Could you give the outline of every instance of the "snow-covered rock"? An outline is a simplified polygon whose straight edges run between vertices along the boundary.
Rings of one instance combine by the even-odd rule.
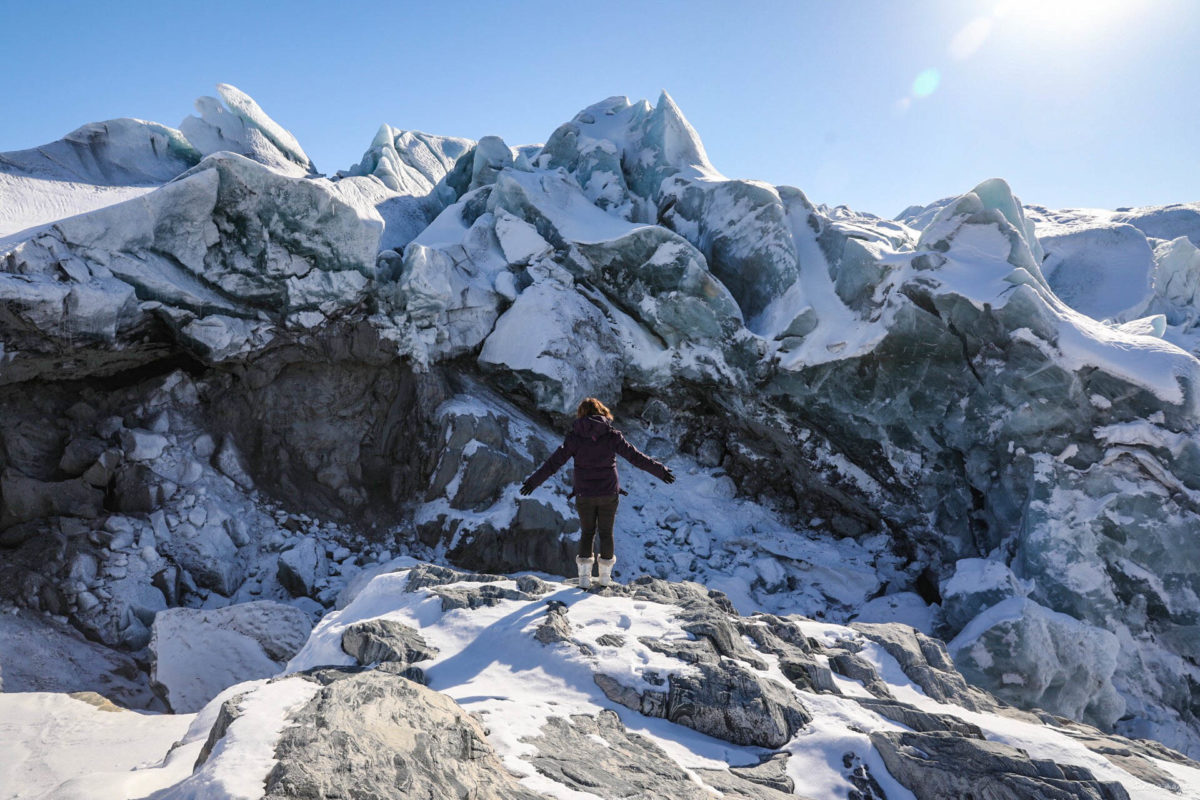
[[[308,614],[295,607],[271,601],[257,601],[216,609],[203,610],[182,608],[165,609],[155,616],[149,648],[152,655],[151,677],[177,714],[197,711],[228,687],[244,682],[274,676],[304,644],[312,627]]]
[[[518,582],[411,562],[369,580],[344,608],[323,618],[282,677],[233,686],[204,707],[172,751],[147,773],[173,798],[347,793],[347,774],[358,788],[394,786],[398,770],[425,795],[540,798],[574,795],[704,798],[715,789],[734,798],[944,797],[985,786],[994,797],[1178,797],[1200,790],[1200,764],[1157,745],[1109,735],[1083,724],[1014,709],[962,681],[941,644],[899,624],[844,627],[802,618],[736,614],[722,595],[694,584],[645,579],[588,593],[558,582],[543,583],[542,597],[523,593]],[[345,635],[366,625],[407,627],[436,649],[422,652],[428,689],[402,676],[395,662],[359,671],[342,648]],[[715,670],[738,680],[724,689],[756,699],[733,709],[701,681]],[[802,715],[777,730],[781,739],[769,750],[742,743],[786,720],[785,708]],[[121,773],[93,779],[121,786]],[[174,766],[186,757],[190,775]]]

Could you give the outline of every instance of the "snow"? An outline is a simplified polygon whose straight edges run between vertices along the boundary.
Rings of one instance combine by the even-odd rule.
[[[507,169],[498,178],[495,189],[502,194],[518,194],[543,214],[565,240],[578,243],[596,243],[621,238],[644,226],[630,223],[604,212],[592,203],[570,177],[563,173],[527,173]]]
[[[340,611],[331,613],[315,628],[309,643],[288,665],[289,672],[327,663],[353,664],[340,648],[342,632],[355,621],[379,617],[396,620],[419,630],[425,640],[440,650],[438,657],[421,663],[431,688],[447,693],[468,711],[480,715],[501,760],[531,789],[562,798],[572,796],[562,786],[539,776],[526,759],[535,751],[521,740],[537,736],[549,717],[594,713],[606,707],[616,711],[629,729],[650,738],[686,768],[724,768],[730,765],[757,763],[756,748],[734,746],[662,720],[649,719],[609,701],[591,680],[594,673],[605,673],[640,691],[657,687],[644,680],[647,669],[664,676],[691,668],[644,646],[642,639],[692,639],[679,626],[676,607],[587,593],[556,583],[551,592],[534,602],[502,601],[495,607],[441,612],[441,601],[428,590],[404,593],[407,571],[376,576]],[[538,645],[531,638],[545,618],[547,604],[556,601],[566,604],[574,642],[587,644],[595,654],[583,656],[574,644]],[[841,740],[825,743],[824,761],[833,771],[823,777],[833,785],[845,785],[840,773]],[[597,642],[604,635],[620,635],[626,645],[608,648]],[[502,581],[494,585],[515,589],[515,581]],[[807,751],[810,745],[796,745],[796,752]]]
[[[271,677],[281,670],[283,658],[276,660],[267,653],[267,646],[278,655],[281,651],[290,655],[304,643],[311,626],[303,612],[289,606],[269,601],[256,601],[214,610],[169,609],[156,614],[151,649],[154,654],[153,677],[164,689],[175,712],[197,711],[229,686],[249,680]]]
[[[412,243],[429,248],[445,248],[461,243],[465,234],[470,227],[462,217],[465,206],[461,203],[457,203],[446,208],[426,227],[419,234]]]
[[[901,592],[872,599],[860,605],[853,619],[864,622],[881,623],[898,622],[914,628],[928,635],[933,635],[936,619],[934,608],[930,607],[920,596],[913,592]]]
[[[505,257],[510,264],[526,263],[551,251],[551,246],[539,235],[534,227],[525,221],[505,212],[501,211],[496,216],[495,230]]]
[[[589,396],[614,397],[620,396],[621,366],[607,321],[598,310],[578,293],[548,280],[529,287],[518,296],[511,307],[498,319],[492,332],[485,341],[477,360],[483,365],[537,376],[540,407],[565,413],[574,408],[581,398]]]
[[[689,668],[641,646],[642,638],[689,638],[678,627],[675,607],[583,592],[552,582],[550,593],[532,602],[513,600],[478,609],[442,611],[440,599],[429,589],[406,593],[407,570],[372,578],[343,610],[329,614],[315,629],[308,645],[288,666],[289,672],[326,663],[351,663],[339,647],[343,630],[355,621],[378,617],[393,619],[418,629],[427,641],[441,650],[436,658],[421,663],[431,687],[448,694],[470,712],[480,715],[500,758],[529,788],[563,798],[574,794],[538,775],[527,761],[534,750],[522,741],[537,735],[548,718],[613,708],[629,728],[650,738],[686,768],[714,768],[757,761],[754,748],[735,747],[657,719],[647,719],[609,701],[594,687],[592,673],[604,673],[640,690],[651,687],[642,677],[648,668],[664,675]],[[1102,780],[1121,780],[1138,800],[1171,796],[1139,781],[1054,728],[930,701],[882,648],[840,625],[800,620],[805,636],[830,644],[852,640],[890,685],[898,699],[936,713],[951,713],[982,728],[989,738],[1023,748],[1034,757],[1087,766]],[[891,798],[913,796],[888,775],[865,731],[904,729],[844,697],[798,692],[816,719],[782,749],[792,755],[787,769],[804,795],[816,797],[844,796],[846,785],[841,758],[848,751],[858,753]],[[551,602],[564,602],[573,642],[542,646],[531,641]],[[774,656],[763,655],[768,664],[762,675],[786,684]],[[843,678],[835,678],[847,693],[866,695],[864,688]],[[600,636],[617,634],[625,640],[623,647],[601,646]],[[1198,771],[1175,767],[1184,784],[1200,779]],[[588,644],[594,653],[584,656],[574,643]],[[515,582],[503,581],[493,585],[515,589]]]
[[[1071,308],[1046,287],[1036,273],[1036,265],[1014,268],[1009,240],[998,224],[962,224],[947,208],[922,234],[921,245],[949,239],[948,261],[936,274],[944,289],[963,295],[981,308],[986,303],[996,307],[1013,303],[1015,299],[1042,311],[1044,318],[1054,329],[1054,340],[1036,344],[1065,369],[1076,371],[1089,367],[1096,367],[1147,389],[1164,403],[1178,405],[1186,401],[1181,382],[1200,383],[1200,367],[1194,358],[1179,348],[1160,339],[1117,330]],[[1040,340],[1031,335],[1030,340],[1035,344]]]
[[[104,186],[70,181],[42,179],[0,172],[0,250],[6,250],[20,240],[32,236],[34,230],[60,219],[80,214],[135,198],[154,190],[154,186]]]
[[[0,695],[0,800],[29,800],[40,797],[62,800],[123,800],[128,797],[139,797],[186,777],[192,764],[176,764],[167,770],[138,769],[161,761],[171,744],[182,737],[193,720],[193,715],[147,714],[98,705],[61,693],[7,693]]]
[[[341,650],[341,633],[355,621],[379,617],[398,621],[415,628],[440,652],[437,658],[421,663],[431,688],[447,693],[469,712],[480,714],[502,761],[532,789],[567,798],[563,786],[540,778],[526,759],[534,750],[521,740],[539,735],[548,717],[582,713],[593,714],[605,707],[617,711],[628,728],[649,737],[689,767],[722,768],[731,763],[754,763],[753,748],[740,748],[658,720],[649,720],[609,701],[592,681],[593,672],[604,672],[639,690],[655,688],[643,678],[647,669],[665,674],[687,670],[686,666],[642,645],[640,639],[692,638],[678,627],[676,607],[589,594],[560,584],[551,593],[534,602],[502,601],[494,607],[441,611],[441,600],[426,589],[406,594],[407,571],[375,576],[342,610],[329,614],[318,624],[307,646],[287,666],[289,673],[322,664],[350,664],[354,661]],[[590,645],[596,654],[589,658],[570,645],[541,646],[532,639],[534,631],[544,621],[546,605],[553,600],[566,603],[574,640]],[[620,648],[601,646],[597,641],[601,636],[619,634],[627,644]],[[515,581],[502,581],[491,585],[515,589]],[[471,583],[445,586],[471,587]]]
[[[649,669],[663,676],[693,668],[645,647],[643,640],[691,639],[679,626],[678,607],[581,591],[552,581],[549,593],[533,601],[501,600],[495,606],[445,611],[433,588],[405,591],[413,560],[400,559],[360,577],[345,592],[346,606],[325,616],[285,671],[289,673],[323,665],[350,665],[354,661],[341,650],[341,636],[351,623],[381,617],[411,626],[441,652],[421,664],[431,688],[444,692],[481,720],[500,759],[530,789],[558,798],[582,796],[538,774],[529,761],[535,749],[524,741],[539,735],[548,718],[615,710],[629,730],[645,735],[688,770],[757,763],[760,749],[734,746],[660,719],[647,718],[607,700],[591,676],[603,672],[640,691],[655,686],[644,679]],[[319,685],[296,677],[271,682],[255,681],[228,688],[197,714],[166,717],[100,711],[60,695],[0,695],[0,740],[21,743],[38,736],[45,745],[37,754],[21,746],[7,748],[0,760],[0,784],[16,793],[0,797],[30,797],[70,780],[54,797],[127,797],[162,789],[159,799],[261,798],[263,781],[274,762],[273,749],[290,716],[313,697]],[[866,732],[904,729],[844,697],[797,691],[800,699],[816,718],[781,749],[789,753],[788,772],[804,795],[820,798],[846,796],[843,754],[856,752],[891,799],[913,797],[890,777]],[[1020,747],[1033,757],[1086,766],[1102,780],[1120,780],[1137,800],[1172,796],[1139,781],[1054,728],[1007,717],[976,713],[928,699],[882,648],[841,625],[800,620],[804,635],[829,645],[852,640],[887,682],[897,699],[935,713],[949,713],[980,726],[989,739]],[[204,765],[191,775],[191,767],[222,702],[238,696],[241,711]],[[571,630],[571,642],[542,645],[532,638],[552,602],[563,602]],[[1187,790],[1200,785],[1200,771],[1160,762]],[[760,675],[787,685],[774,655],[762,654],[767,665]],[[844,678],[834,678],[847,693],[865,695],[865,689]],[[600,645],[600,638],[621,636],[624,646]],[[488,585],[516,589],[516,581],[504,580]],[[466,582],[440,588],[466,589],[480,585]],[[169,755],[164,750],[173,741],[181,742]]]
[[[1062,365],[1067,369],[1078,370],[1088,366],[1097,367],[1137,385],[1143,386],[1163,402],[1172,405],[1182,405],[1185,400],[1182,384],[1186,381],[1196,386],[1198,366],[1194,358],[1178,347],[1154,337],[1118,331],[1064,307],[1055,309],[1059,318],[1057,348]]]
[[[805,336],[801,345],[780,356],[779,364],[782,369],[799,369],[814,365],[856,356],[868,352],[883,339],[887,332],[890,316],[886,315],[873,323],[868,323],[848,307],[837,294],[830,273],[828,261],[807,221],[809,213],[798,202],[792,201],[787,204],[788,218],[796,251],[800,272],[797,282],[768,307],[750,327],[764,336],[777,336],[789,325],[803,305],[810,305],[818,321],[817,328]]]
[[[847,796],[842,759],[846,753],[858,753],[889,800],[915,800],[915,795],[892,778],[864,730],[905,730],[905,728],[865,709],[854,701],[833,696],[800,692],[803,701],[814,715],[815,721],[804,728],[783,750],[791,755],[786,771],[796,784],[798,794],[815,798],[833,798]]]
[[[1007,589],[1013,586],[1015,579],[1010,569],[1003,562],[974,558],[961,559],[956,563],[955,571],[949,580],[943,584],[940,591],[943,596],[963,594],[971,594],[986,591],[990,589]]]
[[[291,715],[303,707],[320,689],[319,684],[299,677],[263,684],[241,684],[236,688],[245,693],[238,705],[241,713],[230,725],[203,765],[182,781],[156,796],[156,800],[256,800],[262,797],[266,778],[276,761],[274,755],[275,747]],[[219,697],[213,704],[221,702]]]

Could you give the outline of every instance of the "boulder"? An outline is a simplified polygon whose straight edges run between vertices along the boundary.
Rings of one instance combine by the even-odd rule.
[[[887,732],[879,731],[870,734],[871,743],[882,758],[890,774],[920,800],[942,800],[953,797],[985,797],[997,800],[1069,800],[1128,800],[1129,795],[1121,784],[1097,781],[1087,768],[1031,758],[1021,750],[999,743],[945,733]]]
[[[711,736],[737,744],[771,748],[781,747],[813,718],[791,690],[727,659],[712,663],[697,663],[693,674],[670,674],[667,691],[649,690],[637,693],[609,676],[599,673],[594,676],[595,682],[610,699],[648,716],[661,717]]]
[[[6,469],[0,476],[0,529],[24,522],[50,516],[71,516],[87,518],[97,518],[103,510],[104,493],[81,479],[54,482],[42,481],[29,477],[11,469]]]
[[[294,546],[280,554],[277,560],[277,578],[293,597],[311,597],[315,593],[318,581],[325,577],[327,569],[327,559],[322,545],[313,537],[303,537]]]
[[[695,770],[704,785],[700,784],[659,746],[648,738],[627,730],[616,713],[606,710],[594,716],[551,717],[535,737],[521,740],[537,750],[530,762],[539,773],[575,791],[605,797],[636,798],[671,798],[675,800],[708,800],[716,788],[726,797],[750,800],[783,800],[796,797],[793,782],[786,772],[787,755],[765,759],[761,765],[723,770],[705,769]]]
[[[377,618],[354,623],[346,628],[342,636],[342,649],[357,660],[360,665],[391,661],[407,665],[436,657],[440,650],[429,645],[415,629],[396,621],[382,618]]]
[[[160,611],[154,619],[150,649],[152,660],[151,679],[160,687],[175,713],[195,712],[226,688],[240,682],[274,676],[305,643],[312,628],[308,615],[295,607],[264,600],[213,609],[174,608]]]
[[[125,458],[131,461],[153,461],[159,457],[170,444],[169,438],[161,434],[139,429],[126,429],[121,432],[121,442],[124,450]]]
[[[396,675],[377,670],[355,674],[329,673],[313,676],[326,682],[305,706],[291,716],[275,748],[276,763],[265,776],[265,800],[304,797],[393,797],[401,787],[404,795],[432,800],[456,800],[467,796],[481,800],[542,800],[541,796],[521,786],[495,755],[479,724],[450,698]]]
[[[134,709],[163,710],[162,703],[152,691],[145,674],[131,656],[86,639],[76,630],[49,617],[26,610],[0,614],[0,674],[3,692],[94,692],[121,706]]]
[[[184,520],[171,530],[168,536],[163,537],[159,547],[163,553],[169,555],[193,577],[199,586],[213,590],[226,597],[231,597],[244,578],[245,568],[238,556],[238,549],[224,524],[220,522],[208,522],[199,526]]]

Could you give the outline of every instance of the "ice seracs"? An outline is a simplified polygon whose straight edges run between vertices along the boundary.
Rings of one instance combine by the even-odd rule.
[[[204,155],[228,151],[249,157],[289,174],[298,175],[315,174],[315,167],[294,136],[265,113],[252,98],[232,85],[219,83],[217,87],[220,98],[204,97],[198,98],[195,104],[200,116],[189,116],[180,124],[180,130],[194,148]]]
[[[951,640],[973,681],[1017,702],[1197,749],[1194,636],[1196,559],[1191,558],[1198,459],[1195,208],[1051,211],[1026,205],[998,178],[894,221],[813,203],[798,189],[722,177],[676,104],[611,98],[584,110],[539,147],[439,137],[383,126],[355,168],[318,178],[302,149],[243,95],[225,86],[178,135],[142,123],[113,127],[109,140],[130,143],[93,162],[154,179],[100,208],[81,206],[8,237],[0,248],[1,544],[12,551],[0,589],[10,601],[58,615],[106,644],[142,649],[161,610],[274,599],[318,617],[362,566],[402,551],[496,572],[573,569],[573,514],[562,484],[517,502],[520,473],[547,455],[580,394],[611,398],[625,430],[649,451],[681,466],[672,495],[651,480],[630,480],[617,570],[703,579],[740,609],[805,614],[834,622],[906,619]],[[612,740],[630,740],[607,720],[563,724]],[[22,197],[39,198],[37,181],[22,173]],[[504,586],[483,592],[492,600],[528,590]],[[653,705],[655,688],[623,683]],[[102,178],[81,162],[75,182]],[[1052,657],[1037,648],[1050,638],[1063,645]],[[1013,670],[1036,676],[1017,690]]]

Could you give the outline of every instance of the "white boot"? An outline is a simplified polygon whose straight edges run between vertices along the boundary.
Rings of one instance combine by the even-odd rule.
[[[579,579],[579,587],[583,589],[589,588],[591,584],[591,576],[593,564],[593,557],[583,558],[577,557],[576,561],[577,563]]]
[[[599,570],[599,577],[598,584],[601,586],[608,586],[612,584],[611,573],[616,560],[615,556],[610,559],[598,558]]]

